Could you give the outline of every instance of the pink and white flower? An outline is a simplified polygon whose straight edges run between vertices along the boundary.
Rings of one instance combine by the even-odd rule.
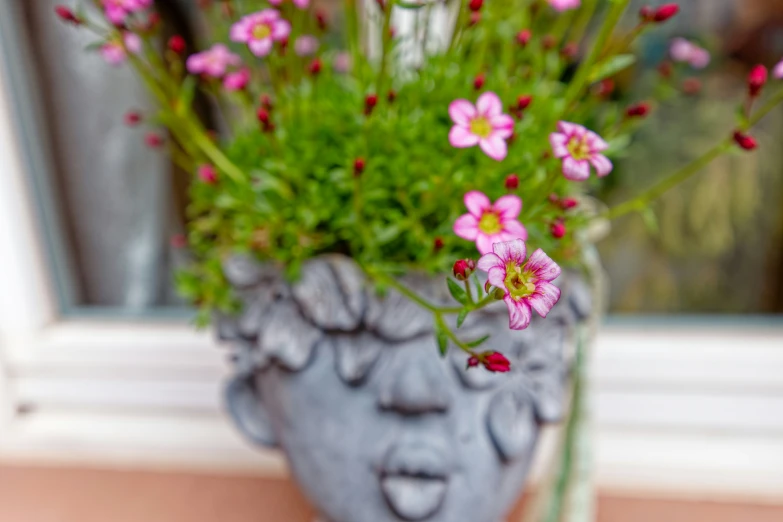
[[[677,62],[687,63],[696,69],[702,69],[708,66],[711,60],[711,56],[709,51],[686,39],[682,38],[674,38],[671,43],[670,48],[670,54],[673,60]]]
[[[135,12],[141,11],[153,5],[153,0],[103,0],[104,14],[109,21],[115,24],[122,24],[128,16]]]
[[[504,195],[493,204],[486,195],[478,191],[472,191],[465,194],[464,201],[469,213],[458,218],[455,222],[453,229],[456,235],[464,239],[476,242],[477,248],[482,255],[492,251],[492,245],[499,242],[519,239],[527,240],[528,235],[526,229],[518,220],[522,207],[522,200],[514,195]]]
[[[223,85],[226,90],[232,92],[245,90],[252,76],[248,68],[243,68],[239,70],[226,75],[223,81]]]
[[[310,0],[290,0],[294,5],[300,9],[304,9],[309,8]],[[289,0],[269,0],[269,3],[274,6],[277,7]]]
[[[315,36],[309,35],[303,35],[296,39],[294,46],[295,53],[299,56],[310,56],[316,53],[319,47],[319,41]]]
[[[503,104],[499,97],[493,92],[486,92],[479,97],[475,106],[467,100],[459,99],[452,102],[449,107],[449,115],[455,124],[450,131],[449,138],[450,144],[457,148],[466,148],[478,145],[491,158],[499,161],[504,159],[507,155],[507,146],[506,141],[513,133],[514,121],[512,117],[503,113]]]
[[[539,248],[526,261],[526,246],[524,241],[518,239],[513,241],[494,243],[492,252],[485,254],[478,262],[477,267],[481,270],[487,272],[489,284],[503,291],[505,295],[503,299],[509,310],[509,327],[514,330],[524,330],[530,325],[533,309],[544,319],[560,299],[561,290],[552,283],[561,273],[560,267]]]
[[[575,181],[584,181],[589,178],[591,164],[595,169],[599,177],[607,176],[613,169],[613,164],[602,152],[608,149],[608,145],[600,136],[580,125],[562,121],[558,125],[558,132],[550,134],[550,143],[555,157],[562,160],[562,172],[566,178]]]
[[[774,78],[779,79],[783,79],[783,60],[781,60],[773,69],[773,70],[772,74]]]
[[[581,4],[581,0],[547,0],[550,6],[559,12],[575,9],[579,8]]]
[[[242,65],[240,57],[235,54],[231,53],[227,46],[223,44],[217,44],[209,49],[192,55],[187,59],[186,66],[188,71],[192,74],[201,74],[215,78],[222,78],[226,73],[229,67]]]
[[[262,57],[267,55],[271,52],[274,42],[286,41],[291,31],[291,24],[286,20],[281,18],[279,11],[272,9],[267,9],[245,16],[233,25],[230,32],[231,41],[246,43],[251,51],[255,56]]]
[[[128,52],[138,54],[142,48],[142,39],[137,35],[130,32],[124,32],[122,41],[116,40],[112,40],[102,45],[100,49],[100,52],[104,60],[111,65],[120,65],[126,61]]]

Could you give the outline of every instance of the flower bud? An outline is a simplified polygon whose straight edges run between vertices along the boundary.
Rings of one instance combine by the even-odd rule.
[[[370,115],[376,106],[378,102],[378,96],[375,94],[371,94],[366,96],[365,101],[365,114]]]
[[[169,39],[168,44],[168,48],[173,52],[177,54],[181,54],[185,52],[186,48],[186,42],[184,38],[180,35],[174,35]]]
[[[766,67],[762,65],[756,65],[751,71],[748,77],[747,84],[748,82],[749,95],[751,98],[755,98],[760,94],[768,79],[768,71]]]
[[[67,7],[62,5],[55,6],[55,12],[58,17],[65,22],[74,24],[75,25],[82,25],[82,20],[76,16],[76,15],[71,9]]]
[[[565,225],[562,221],[558,221],[553,223],[550,228],[552,236],[557,239],[561,239],[565,236],[567,231]]]
[[[574,42],[568,42],[561,50],[561,54],[565,59],[570,60],[574,59],[577,55],[579,50],[578,45]]]
[[[479,11],[475,11],[477,12],[472,12],[470,13],[469,24],[470,26],[474,26],[480,23],[482,18],[481,12]]]
[[[441,250],[445,246],[444,241],[441,237],[436,237],[433,242],[433,247],[435,251],[437,251]]]
[[[743,149],[747,151],[751,151],[756,149],[758,145],[756,139],[749,135],[738,130],[734,132],[733,138],[737,145]]]
[[[475,90],[481,90],[484,86],[486,82],[486,77],[484,73],[479,73],[475,78],[473,84]]]
[[[519,186],[519,176],[516,174],[511,174],[506,177],[505,181],[505,185],[506,189],[511,190],[516,190]]]
[[[560,201],[560,205],[563,210],[569,210],[574,208],[578,206],[578,202],[579,201],[574,198],[565,198]]]
[[[366,166],[366,162],[364,158],[359,157],[355,159],[353,167],[354,177],[359,177],[364,171]]]
[[[265,94],[261,95],[260,100],[262,107],[268,111],[272,111],[273,105],[271,98],[268,94]]]
[[[308,69],[310,74],[314,76],[316,76],[321,73],[322,67],[322,63],[320,59],[316,58],[312,60],[312,61],[309,65]]]
[[[128,126],[135,126],[139,124],[142,120],[142,116],[140,112],[135,110],[133,110],[126,113],[124,117],[124,123]]]
[[[630,106],[626,109],[626,116],[630,118],[642,118],[646,117],[649,113],[651,109],[650,103],[645,102],[639,102],[641,103],[634,104]]]
[[[654,13],[652,21],[656,23],[662,23],[670,19],[678,14],[680,9],[679,5],[675,3],[671,3],[660,6]]]
[[[154,132],[149,132],[145,137],[145,143],[148,147],[153,148],[159,148],[163,146],[164,141],[162,136]]]
[[[527,46],[530,41],[532,37],[532,32],[528,29],[524,29],[526,30],[522,30],[517,34],[516,39],[519,45],[523,47]]]
[[[259,122],[265,125],[269,124],[270,120],[270,114],[269,112],[266,108],[262,107],[258,109],[257,114],[257,118]]]
[[[607,78],[597,83],[593,88],[593,91],[596,96],[603,98],[607,98],[614,92],[615,88],[615,84],[614,80],[610,78]]]
[[[460,281],[466,281],[472,274],[475,270],[476,266],[474,260],[470,259],[463,259],[455,261],[453,268],[453,273],[455,278]]]
[[[397,95],[396,91],[392,90],[390,90],[387,95],[387,99],[389,103],[393,103],[396,99]]]
[[[486,369],[491,372],[505,373],[510,371],[511,363],[504,355],[498,352],[492,352],[485,354],[482,361]]]
[[[319,29],[323,31],[327,29],[328,25],[327,16],[325,12],[320,9],[316,9],[315,15],[316,21]]]
[[[524,110],[528,108],[531,104],[534,98],[530,95],[519,95],[517,101],[517,110]]]
[[[217,172],[213,165],[207,164],[203,164],[198,167],[197,174],[200,180],[205,183],[209,184],[213,184],[217,182]]]
[[[470,0],[469,7],[471,11],[478,11],[482,8],[483,4],[483,0]]]
[[[549,201],[553,204],[559,204],[560,200],[560,197],[555,193],[551,193],[548,197]]]

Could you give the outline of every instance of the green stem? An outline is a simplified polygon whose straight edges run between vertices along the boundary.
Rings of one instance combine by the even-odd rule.
[[[467,0],[459,0],[460,4],[455,26],[449,46],[448,53],[451,54],[456,46],[458,39],[460,39],[469,15],[469,8]]]
[[[370,272],[370,274],[373,278],[394,288],[403,295],[434,314],[438,315],[445,314],[454,314],[459,313],[462,309],[462,307],[439,307],[430,303],[405,286],[394,279],[383,274],[375,272]]]
[[[392,42],[391,25],[391,21],[394,1],[388,0],[385,4],[381,39],[382,45],[382,51],[379,71],[377,79],[376,92],[379,99],[385,99],[386,93],[386,82],[388,78],[388,65],[390,50]]]
[[[628,5],[631,0],[615,0],[613,5],[605,18],[601,28],[595,41],[592,45],[590,53],[580,66],[573,81],[570,84],[565,96],[565,107],[568,108],[573,102],[577,100],[589,83],[589,75],[591,70],[600,57],[605,46]]]
[[[464,351],[470,355],[474,357],[478,356],[471,347],[459,339],[457,335],[451,330],[445,322],[441,314],[436,312],[435,314],[435,321],[439,327],[454,344]]]
[[[642,193],[638,196],[632,199],[614,207],[603,213],[601,217],[611,219],[615,219],[629,213],[641,210],[657,198],[694,175],[728,150],[733,146],[733,138],[726,138],[714,146],[702,155]],[[770,98],[741,128],[743,132],[749,130],[779,105],[783,102],[783,88]]]
[[[470,304],[473,305],[475,304],[473,296],[472,287],[471,283],[470,278],[469,278],[464,281],[464,284],[469,301]]]

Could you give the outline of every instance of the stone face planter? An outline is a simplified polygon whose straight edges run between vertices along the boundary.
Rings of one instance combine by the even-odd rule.
[[[236,373],[226,387],[226,404],[240,430],[255,444],[280,448],[286,455],[294,478],[327,522],[500,522],[520,495],[531,464],[541,425],[561,419],[569,364],[570,333],[575,323],[586,316],[588,304],[564,287],[564,295],[547,320],[536,320],[527,331],[509,331],[507,312],[502,303],[471,314],[459,334],[470,340],[491,332],[492,338],[483,348],[503,351],[513,363],[511,374],[492,374],[481,368],[466,369],[467,355],[453,347],[445,358],[439,357],[430,313],[393,291],[380,298],[368,284],[359,268],[348,258],[338,256],[317,258],[305,265],[300,281],[289,286],[278,271],[238,256],[225,262],[224,271],[246,304],[242,316],[219,321],[219,335],[233,347]],[[450,302],[444,281],[412,276],[402,282],[435,302]]]

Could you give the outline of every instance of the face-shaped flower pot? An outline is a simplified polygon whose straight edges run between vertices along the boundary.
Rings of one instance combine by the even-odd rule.
[[[227,261],[223,269],[245,303],[242,316],[219,321],[220,336],[234,347],[236,372],[226,389],[227,406],[240,430],[255,444],[280,448],[286,454],[292,474],[324,519],[330,522],[500,522],[520,495],[529,471],[541,425],[561,419],[569,364],[570,331],[585,314],[587,309],[564,288],[564,298],[546,320],[536,320],[527,331],[510,331],[504,303],[471,314],[458,333],[469,341],[490,333],[493,337],[481,348],[501,351],[512,361],[512,372],[494,375],[483,368],[466,368],[467,355],[454,346],[444,358],[438,352],[431,313],[392,290],[381,297],[351,260],[337,255],[310,260],[298,281],[289,285],[278,270],[238,256]],[[449,303],[445,280],[411,276],[401,281],[434,302]]]

